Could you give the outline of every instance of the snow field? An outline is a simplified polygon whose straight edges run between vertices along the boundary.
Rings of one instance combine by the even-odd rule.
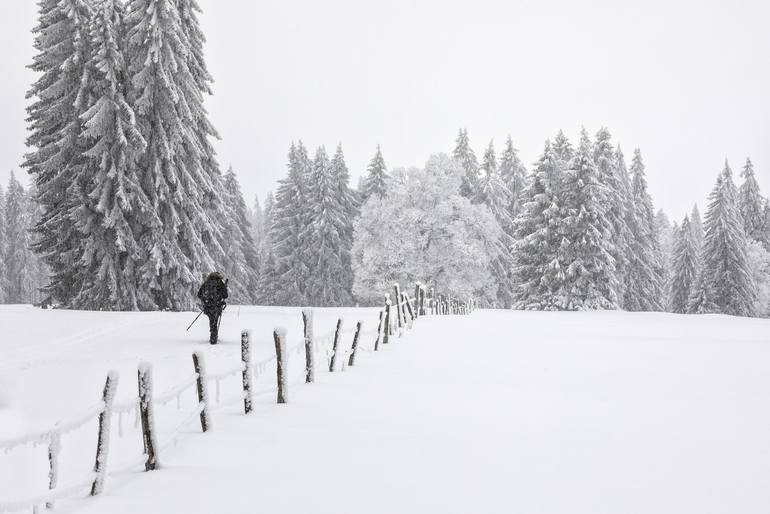
[[[149,473],[133,471],[109,477],[102,497],[60,502],[59,512],[123,514],[128,512],[237,513],[259,510],[292,512],[445,513],[489,512],[566,513],[764,513],[770,502],[770,374],[766,373],[770,355],[767,320],[611,312],[553,313],[478,311],[469,316],[426,317],[376,354],[361,352],[354,368],[330,375],[319,357],[315,385],[301,385],[303,358],[290,356],[293,383],[289,405],[275,405],[273,375],[270,394],[256,396],[253,415],[244,416],[240,406],[224,407],[212,415],[214,430],[203,435],[194,423],[160,457],[162,470]],[[314,329],[318,336],[333,326],[335,317],[317,309]],[[90,465],[94,439],[80,449]],[[185,412],[197,399],[191,390],[182,407]],[[189,346],[176,352],[189,360]],[[236,394],[240,381],[229,382]],[[346,317],[348,328],[356,315]]]

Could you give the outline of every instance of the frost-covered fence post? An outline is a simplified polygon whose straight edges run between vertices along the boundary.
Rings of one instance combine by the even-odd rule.
[[[391,319],[391,303],[390,299],[386,295],[385,312],[385,321],[383,335],[383,344],[388,344],[389,342],[390,331]]]
[[[103,405],[102,410],[99,416],[99,423],[97,443],[96,456],[94,468],[95,478],[91,488],[91,496],[99,495],[102,491],[106,474],[112,412],[112,407],[119,376],[116,371],[110,371],[107,376],[103,390],[102,401]],[[56,485],[55,475],[51,475],[51,479],[50,489],[54,489]]]
[[[156,470],[159,466],[157,452],[158,448],[154,420],[154,410],[152,398],[153,396],[152,391],[153,387],[152,382],[152,368],[150,364],[146,362],[139,363],[138,375],[139,407],[144,449],[146,457],[145,466],[146,471]]]
[[[417,282],[415,286],[414,299],[413,299],[415,307],[415,318],[419,317],[421,314],[419,308],[419,303],[420,293],[421,287],[420,282]]]
[[[379,315],[379,319],[377,331],[377,337],[374,344],[374,351],[378,351],[381,338],[382,337],[383,327],[384,311],[380,309]]]
[[[355,359],[358,346],[359,342],[359,338],[362,326],[362,321],[358,321],[357,323],[355,332],[352,344],[351,353],[348,362],[348,366],[354,366]]]
[[[252,383],[251,362],[250,339],[250,334],[248,330],[243,330],[241,334],[241,349],[242,371],[242,383],[244,402],[244,410],[245,414],[249,414],[252,410]]]
[[[417,305],[418,305],[417,309],[420,317],[426,315],[425,306],[425,290],[424,286],[420,285],[418,290]]]
[[[207,432],[211,426],[209,412],[209,405],[205,364],[203,354],[199,352],[194,352],[192,355],[195,373],[197,375],[196,382],[197,395],[199,402],[203,406],[199,414],[202,432]]]
[[[336,360],[338,351],[339,341],[340,336],[342,328],[343,320],[340,318],[337,323],[334,337],[333,344],[332,352],[329,364],[329,371],[334,372],[336,368]]]
[[[431,287],[431,314],[433,315],[437,314],[436,309],[436,302],[435,289]]]
[[[53,490],[56,488],[58,481],[58,459],[61,442],[59,434],[55,434],[49,442],[48,448],[49,470],[48,476],[49,478],[49,490]],[[51,509],[55,506],[53,501],[50,501],[46,503],[46,508]]]
[[[408,312],[409,316],[408,320],[408,324],[409,328],[411,328],[415,317],[413,309],[410,300],[404,292],[403,295],[403,299],[405,308]]]
[[[287,403],[288,393],[287,372],[288,374],[288,355],[286,349],[286,330],[283,328],[276,328],[273,333],[275,345],[276,355],[277,387],[277,403],[282,404]]]
[[[401,307],[402,298],[399,284],[394,284],[395,299],[397,314],[397,320],[399,333],[399,337],[401,334],[403,322],[402,324],[402,312]]]
[[[306,374],[305,383],[314,383],[314,352],[313,329],[313,310],[308,308],[302,310],[305,353],[306,366],[305,368]]]

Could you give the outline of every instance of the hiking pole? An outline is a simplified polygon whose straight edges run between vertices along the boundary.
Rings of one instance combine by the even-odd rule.
[[[224,305],[221,312],[220,310],[219,321],[218,319],[217,330],[217,334],[219,331],[219,329],[221,325],[222,315],[227,306],[227,304],[224,304]]]
[[[191,324],[187,327],[186,331],[190,331],[189,330],[197,320],[203,313],[202,309],[201,311],[196,317]]]

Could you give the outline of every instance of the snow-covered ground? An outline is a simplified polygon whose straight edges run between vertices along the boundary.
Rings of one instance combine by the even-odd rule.
[[[543,313],[479,311],[469,316],[423,318],[412,330],[377,354],[361,352],[355,367],[330,375],[319,362],[316,385],[300,384],[302,355],[292,354],[290,404],[275,406],[273,368],[257,379],[256,411],[246,417],[236,405],[212,412],[214,430],[202,435],[195,422],[160,456],[161,470],[144,474],[138,467],[109,478],[103,496],[59,502],[57,511],[108,514],[141,512],[230,513],[261,511],[332,513],[518,512],[533,513],[765,513],[770,505],[770,321],[719,316],[686,316],[611,312]],[[161,313],[85,313],[0,307],[0,439],[43,427],[68,414],[85,410],[97,400],[108,368],[121,372],[118,400],[136,396],[136,365],[141,359],[153,362],[157,392],[186,379],[192,373],[191,351],[204,350],[210,373],[237,365],[240,329],[251,328],[255,359],[272,355],[271,328],[286,325],[291,347],[301,338],[300,309],[229,308],[222,327],[223,345],[207,346],[205,319],[187,333],[183,332],[193,315]],[[45,447],[0,453],[0,501],[46,491],[48,466]],[[62,438],[60,485],[79,480],[91,470],[95,445],[95,422]],[[141,443],[132,418],[114,421],[110,465],[115,470],[141,453]],[[367,331],[375,328],[376,309],[316,309],[316,335],[331,331],[337,315],[343,315],[348,330],[361,318]],[[156,409],[161,441],[195,404],[194,391],[186,391],[181,400]],[[222,400],[238,392],[237,377],[222,381]],[[371,337],[361,343],[370,350]]]

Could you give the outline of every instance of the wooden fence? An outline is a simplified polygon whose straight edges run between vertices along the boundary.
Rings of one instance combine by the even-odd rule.
[[[380,351],[381,345],[391,343],[394,336],[402,337],[421,316],[470,314],[474,308],[474,302],[442,295],[435,295],[432,289],[429,298],[425,287],[417,283],[412,297],[395,284],[393,291],[395,303],[387,294],[376,330],[362,331],[363,322],[358,321],[353,329],[345,331],[343,320],[339,318],[334,330],[319,337],[313,334],[313,309],[302,309],[303,337],[300,343],[289,348],[285,330],[277,327],[272,333],[276,354],[259,362],[252,362],[249,330],[242,331],[240,361],[237,366],[216,374],[207,373],[204,356],[200,351],[192,354],[193,373],[183,381],[161,394],[156,394],[153,385],[153,371],[150,362],[139,363],[137,374],[138,396],[130,401],[115,404],[114,399],[119,380],[117,372],[108,372],[99,402],[79,415],[59,422],[49,430],[0,441],[0,449],[7,454],[15,448],[28,445],[48,445],[49,491],[37,496],[11,501],[0,500],[0,513],[30,509],[37,514],[41,505],[52,510],[56,501],[73,496],[90,489],[90,496],[96,496],[102,492],[107,477],[143,466],[146,472],[160,469],[160,458],[171,445],[175,444],[183,428],[198,420],[202,433],[212,429],[211,412],[226,406],[242,403],[245,415],[252,412],[255,393],[253,378],[262,375],[274,362],[276,377],[276,402],[280,404],[289,402],[287,363],[291,352],[306,354],[302,382],[314,383],[317,354],[325,354],[329,373],[354,366],[358,351]],[[61,436],[85,425],[95,419],[99,421],[93,472],[66,487],[59,486],[58,458],[61,448]],[[112,418],[135,413],[141,427],[144,454],[107,473]],[[196,406],[163,442],[159,443],[154,410],[156,405],[163,405],[192,389],[197,400]],[[232,398],[219,402],[219,383],[232,376],[241,376],[241,392]],[[209,387],[213,381],[216,388],[216,403],[210,400]],[[374,338],[372,349],[368,350],[360,343],[367,338]],[[346,346],[342,339],[352,335],[350,345]]]

